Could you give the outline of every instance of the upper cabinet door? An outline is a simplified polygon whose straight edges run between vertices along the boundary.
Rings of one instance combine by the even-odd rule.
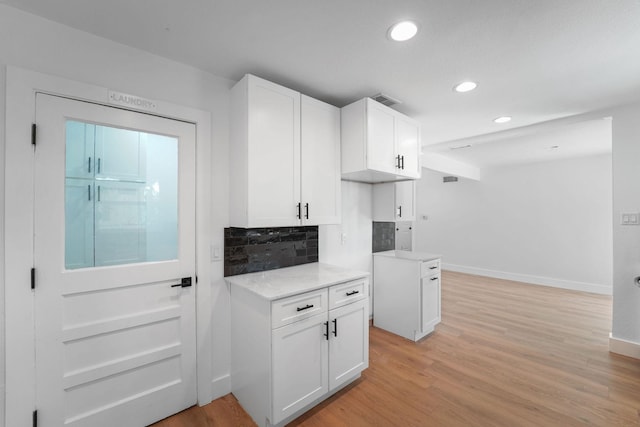
[[[420,165],[420,127],[416,122],[404,116],[398,115],[395,122],[396,142],[396,151],[400,158],[401,174],[408,177],[420,178],[421,174]]]
[[[395,189],[395,204],[396,220],[409,221],[414,221],[416,217],[415,212],[415,185],[414,181],[405,181],[401,182],[394,183]]]
[[[232,138],[231,185],[232,197],[245,197],[239,205],[244,205],[244,211],[235,216],[232,211],[231,224],[246,227],[275,226],[289,226],[299,224],[298,207],[300,192],[300,93],[256,77],[249,75],[240,83],[246,86],[244,93],[234,94],[245,98],[233,101],[243,103],[245,123],[239,125],[245,128],[240,132],[241,138]],[[232,122],[232,127],[239,124]]]
[[[367,168],[375,170],[390,173],[397,173],[397,162],[394,144],[394,115],[392,111],[375,101],[367,99],[366,107],[367,109]]]
[[[341,220],[341,191],[340,168],[340,110],[336,107],[309,97],[302,94],[301,99],[301,184],[302,224],[314,225],[327,224],[338,224]]]
[[[299,201],[300,133],[300,94],[294,91],[261,79],[255,78],[249,81],[249,180],[249,207],[251,214],[250,222],[259,225],[292,225],[297,217],[296,206]]]
[[[93,179],[95,171],[95,163],[94,148],[96,125],[77,121],[67,120],[65,129],[67,145],[66,148],[66,178],[84,178]]]
[[[96,178],[113,179],[124,181],[144,182],[146,175],[146,136],[139,132],[131,130],[105,126],[95,126],[96,130],[95,143],[95,158],[94,165]]]

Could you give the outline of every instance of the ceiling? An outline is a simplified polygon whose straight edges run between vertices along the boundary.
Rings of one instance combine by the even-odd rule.
[[[553,126],[537,127],[533,130],[520,128],[495,134],[461,140],[452,141],[424,147],[423,151],[427,153],[436,153],[465,164],[474,166],[481,169],[499,166],[529,163],[572,158],[583,156],[611,153],[612,139],[611,117],[604,118],[587,120],[572,123]]]
[[[199,68],[235,81],[250,72],[341,107],[360,98],[382,92],[403,101],[395,108],[421,121],[424,145],[439,144],[431,149],[439,150],[457,140],[523,127],[533,134],[539,133],[532,125],[640,100],[640,1],[636,0],[393,0],[106,0],[0,0],[0,2],[85,31]],[[391,41],[386,36],[389,26],[402,19],[412,19],[421,27],[415,39],[402,43]],[[463,95],[452,90],[456,83],[469,79],[478,82],[478,89]],[[492,119],[504,115],[514,116],[512,122],[498,125]],[[472,163],[471,150],[456,153]],[[506,148],[509,143],[498,135],[494,137]],[[567,130],[565,139],[577,132]]]

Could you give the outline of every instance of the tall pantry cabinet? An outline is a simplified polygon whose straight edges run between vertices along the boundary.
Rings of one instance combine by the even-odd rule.
[[[247,74],[233,87],[231,93],[230,193],[230,226],[249,228],[253,227],[334,224],[340,222],[340,112],[338,108],[263,79]]]

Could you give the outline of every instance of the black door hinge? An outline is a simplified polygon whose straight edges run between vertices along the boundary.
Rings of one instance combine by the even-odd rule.
[[[34,147],[36,144],[37,127],[35,123],[32,124],[31,135],[31,143]]]
[[[37,410],[34,410],[32,414],[32,427],[37,427],[38,425],[38,419]]]
[[[35,288],[35,268],[31,268],[30,277],[30,285],[32,290],[36,289]]]

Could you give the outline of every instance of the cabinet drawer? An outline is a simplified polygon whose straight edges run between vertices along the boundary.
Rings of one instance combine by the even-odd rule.
[[[424,262],[421,265],[421,277],[423,277],[435,275],[440,273],[440,259]]]
[[[368,279],[366,278],[356,280],[336,285],[329,288],[329,309],[333,309],[367,297],[369,292],[368,285]]]
[[[327,288],[293,296],[279,300],[273,301],[271,305],[272,319],[272,328],[277,328],[327,311]]]

